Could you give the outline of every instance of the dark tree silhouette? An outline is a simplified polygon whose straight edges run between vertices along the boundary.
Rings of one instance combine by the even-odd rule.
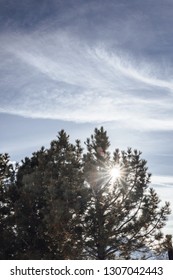
[[[103,128],[99,129],[95,129],[95,134],[88,138],[86,144],[88,152],[84,156],[84,171],[86,182],[90,189],[90,199],[88,202],[88,208],[85,214],[84,225],[85,253],[89,258],[98,259],[112,259],[116,254],[123,258],[127,259],[131,258],[131,253],[135,251],[139,251],[143,252],[142,256],[144,259],[146,251],[151,250],[160,251],[163,247],[164,239],[161,230],[165,224],[166,218],[170,211],[167,201],[163,207],[159,207],[159,198],[154,189],[149,188],[150,179],[151,175],[148,173],[147,162],[141,158],[141,153],[136,150],[129,149],[121,152],[117,149],[114,154],[112,159],[108,150],[110,143],[106,132]]]
[[[16,245],[14,241],[16,236],[15,235],[15,223],[14,206],[14,202],[16,199],[17,194],[14,181],[14,176],[15,172],[13,167],[10,163],[10,159],[8,154],[0,154],[0,259],[13,259],[15,256],[16,249]]]
[[[20,246],[22,249],[20,253],[20,258],[45,259],[74,259],[79,258],[83,247],[81,234],[82,230],[81,223],[81,216],[85,209],[87,194],[87,190],[84,185],[84,179],[82,169],[82,150],[79,139],[75,144],[69,143],[69,137],[63,130],[58,133],[57,139],[52,141],[48,150],[42,147],[40,151],[33,153],[32,159],[26,158],[23,162],[19,169],[17,177],[17,184],[20,197],[16,204],[17,230],[23,234],[19,234]]]
[[[125,151],[115,150],[112,156],[109,151],[110,143],[106,131],[102,128],[94,130],[94,134],[86,140],[85,154],[78,139],[73,145],[69,140],[69,136],[64,130],[60,131],[56,139],[52,141],[47,149],[43,147],[38,151],[33,153],[31,158],[25,158],[15,170],[9,161],[9,157],[6,153],[0,156],[0,259],[113,259],[117,257],[130,260],[133,252],[139,251],[143,259],[148,250],[162,251],[165,247],[165,242],[162,231],[170,211],[168,201],[164,206],[160,206],[160,200],[154,189],[149,187],[151,174],[148,173],[147,162],[141,158],[141,152],[129,148]],[[166,249],[168,249],[169,258],[172,259],[172,242]]]
[[[169,260],[173,260],[173,252],[172,239],[172,235],[166,235],[166,246],[168,254],[168,256]]]
[[[168,254],[169,260],[173,260],[173,248],[169,248],[171,249],[168,249]]]

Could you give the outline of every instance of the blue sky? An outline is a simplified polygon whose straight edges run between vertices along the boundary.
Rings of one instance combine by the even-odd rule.
[[[173,0],[108,0],[72,0],[0,0],[0,125],[1,133],[0,142],[1,152],[7,152],[11,155],[11,159],[19,161],[26,156],[29,156],[43,145],[48,147],[51,140],[55,138],[58,131],[64,128],[70,135],[72,141],[78,137],[83,141],[93,132],[94,128],[103,125],[110,137],[111,149],[117,148],[124,149],[128,147],[137,148],[143,152],[143,157],[148,161],[149,171],[153,173],[152,182],[162,199],[171,201],[173,206],[173,177],[172,173],[173,159],[173,55],[172,49],[173,39]],[[166,231],[173,234],[173,216],[171,216]]]

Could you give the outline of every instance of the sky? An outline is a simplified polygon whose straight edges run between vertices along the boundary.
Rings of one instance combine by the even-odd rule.
[[[116,147],[123,151],[130,147],[141,150],[143,158],[147,160],[149,169],[152,174],[152,184],[163,201],[170,201],[173,209],[173,175],[172,171],[173,161],[173,57],[172,47],[173,43],[173,0],[167,0],[86,0],[0,0],[0,149],[0,153],[8,152],[12,161],[19,161],[26,156],[30,156],[42,146],[49,147],[49,143],[55,138],[59,130],[64,129],[70,136],[72,142],[76,139],[81,139],[82,143],[93,133],[95,127],[104,126],[110,138],[112,152]],[[165,229],[165,233],[173,233],[173,215],[172,213]]]

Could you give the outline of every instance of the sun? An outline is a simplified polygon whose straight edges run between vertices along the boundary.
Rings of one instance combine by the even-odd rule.
[[[121,174],[120,167],[118,166],[114,166],[110,169],[110,173],[109,171],[112,181],[118,180],[116,179],[120,178]]]

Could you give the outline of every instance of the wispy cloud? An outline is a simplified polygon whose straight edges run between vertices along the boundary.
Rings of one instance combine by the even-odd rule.
[[[118,49],[111,49],[106,44],[82,42],[79,36],[60,30],[47,33],[41,32],[38,30],[27,35],[22,33],[10,33],[1,35],[2,42],[0,54],[3,62],[0,71],[3,75],[3,79],[0,83],[1,95],[1,101],[0,112],[4,112],[37,118],[48,118],[66,120],[72,120],[78,122],[101,122],[118,121],[123,125],[137,129],[150,130],[169,130],[173,129],[172,97],[173,83],[168,74],[167,78],[161,78],[164,70],[161,65],[159,66],[144,60],[140,64],[138,59]]]
[[[169,187],[170,185],[170,188],[173,184],[173,176],[152,176],[152,184],[160,186],[164,186]]]

